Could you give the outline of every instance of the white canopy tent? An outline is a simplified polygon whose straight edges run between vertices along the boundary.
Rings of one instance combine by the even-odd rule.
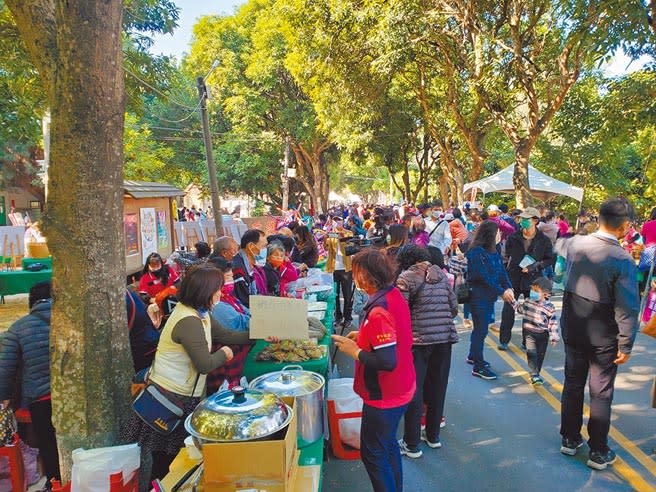
[[[544,174],[533,167],[529,165],[529,180],[530,192],[535,198],[545,201],[556,195],[562,195],[570,197],[580,202],[582,201],[584,192],[583,189],[561,181]],[[506,168],[493,175],[487,177],[464,185],[464,192],[474,189],[478,190],[485,194],[493,192],[508,193],[515,193],[513,182],[514,163]]]

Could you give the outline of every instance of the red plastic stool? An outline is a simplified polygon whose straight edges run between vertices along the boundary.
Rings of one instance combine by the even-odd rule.
[[[347,448],[342,441],[339,429],[339,421],[342,420],[362,417],[362,412],[337,413],[334,401],[332,400],[327,400],[328,420],[331,436],[330,435],[331,446],[334,454],[337,458],[345,460],[357,460],[361,459],[360,451],[349,447]]]
[[[8,457],[11,482],[12,486],[12,492],[25,492],[28,486],[26,478],[22,453],[20,447],[20,439],[18,434],[14,434],[12,444],[10,445],[0,447],[0,456]]]

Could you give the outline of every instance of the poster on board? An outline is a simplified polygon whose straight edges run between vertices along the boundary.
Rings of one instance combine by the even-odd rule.
[[[138,236],[137,227],[138,226],[136,213],[132,213],[128,214],[124,214],[124,226],[126,250],[126,256],[131,256],[139,254]]]
[[[145,261],[148,255],[153,252],[157,252],[157,228],[155,208],[140,208],[141,236],[142,261],[145,263]]]
[[[158,248],[165,248],[169,246],[169,242],[166,224],[166,211],[157,211],[157,228]]]

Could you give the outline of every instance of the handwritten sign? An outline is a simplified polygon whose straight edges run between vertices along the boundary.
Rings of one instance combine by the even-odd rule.
[[[250,296],[250,310],[252,316],[250,322],[250,337],[254,339],[263,339],[270,336],[274,336],[283,339],[309,339],[307,316],[307,301],[298,299],[267,296]]]

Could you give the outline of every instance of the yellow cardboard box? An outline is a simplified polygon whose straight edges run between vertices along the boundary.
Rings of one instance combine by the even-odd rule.
[[[282,439],[228,443],[208,443],[203,445],[204,467],[203,483],[205,492],[240,492],[244,491],[291,492],[293,485],[299,457],[297,450],[297,420],[293,398],[282,398],[292,409],[292,417]]]
[[[295,484],[293,491],[296,492],[317,492],[319,488],[321,468],[321,465],[313,465],[309,466],[302,466],[298,468]]]

